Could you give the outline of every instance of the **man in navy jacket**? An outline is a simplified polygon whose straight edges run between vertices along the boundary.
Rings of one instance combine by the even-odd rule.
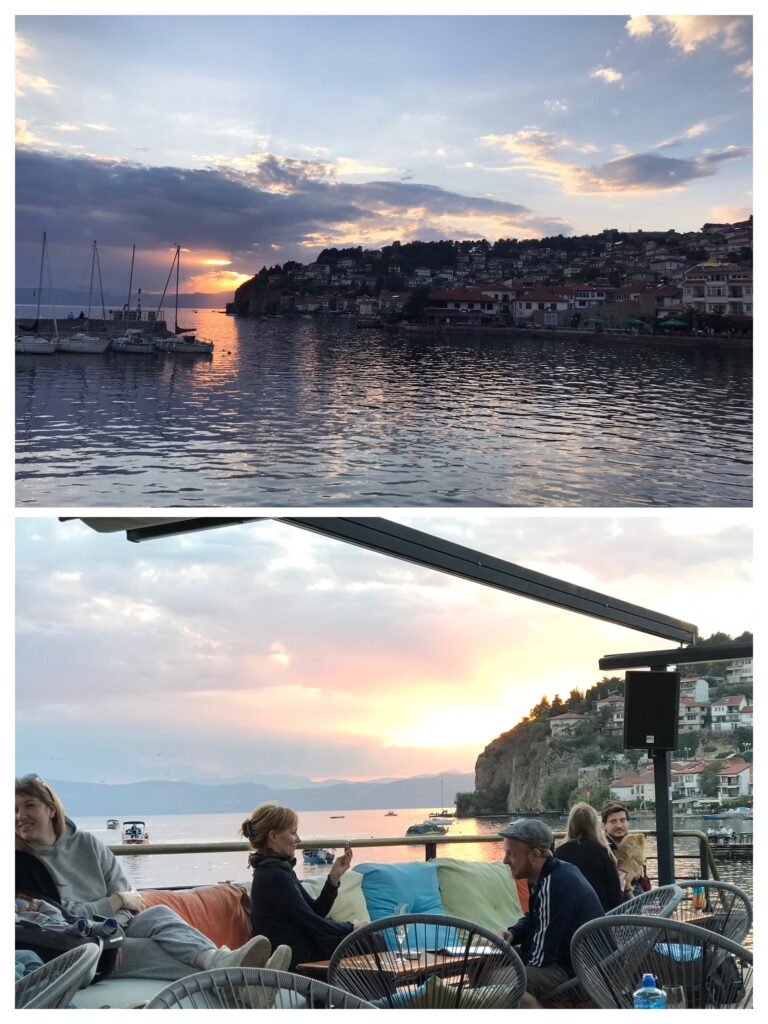
[[[529,910],[509,930],[509,941],[521,947],[521,956],[526,968],[528,994],[521,1005],[531,1007],[540,1006],[542,999],[556,987],[573,976],[570,954],[570,942],[575,931],[585,922],[604,915],[602,907],[591,885],[574,865],[554,858],[552,854],[553,833],[541,820],[524,818],[512,823],[499,833],[504,839],[505,862],[516,879],[526,879],[529,884]]]

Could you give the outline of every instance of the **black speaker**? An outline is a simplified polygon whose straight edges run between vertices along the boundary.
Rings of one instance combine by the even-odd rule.
[[[680,683],[679,672],[663,671],[627,671],[625,675],[624,720],[624,749],[649,748],[659,751],[674,750],[678,744],[678,718]]]

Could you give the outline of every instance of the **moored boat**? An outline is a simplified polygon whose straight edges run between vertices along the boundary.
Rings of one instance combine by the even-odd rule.
[[[140,329],[127,329],[124,335],[116,338],[112,339],[110,346],[112,351],[128,354],[153,354],[156,350],[156,345],[153,340],[145,337]]]
[[[120,827],[120,823],[119,819],[111,818],[107,820],[106,827],[109,830],[118,830]]]
[[[20,354],[53,354],[57,349],[58,341],[55,315],[53,319],[55,337],[47,338],[39,336],[37,332],[39,323],[41,303],[43,275],[44,267],[47,254],[47,231],[43,233],[35,320],[33,324],[21,328],[23,333],[15,335],[15,353]]]
[[[155,340],[159,351],[174,354],[212,355],[214,347],[213,343],[196,338],[193,328],[180,327],[178,323],[178,307],[181,245],[177,245],[176,250],[164,291],[160,301],[161,308],[174,266],[176,270],[175,297],[174,336]]]
[[[335,860],[333,853],[324,849],[307,848],[303,850],[303,858],[304,862],[313,865],[320,865],[331,864]]]
[[[439,824],[430,821],[426,821],[421,823],[415,824],[408,827],[405,834],[409,835],[446,834],[447,828]]]
[[[77,332],[70,335],[62,334],[59,339],[58,350],[62,352],[85,354],[100,354],[106,351],[110,344],[110,339],[106,336],[101,337],[83,332]]]

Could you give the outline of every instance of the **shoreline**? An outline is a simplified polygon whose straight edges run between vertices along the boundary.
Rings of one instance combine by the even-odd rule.
[[[399,331],[411,336],[425,337],[466,336],[511,340],[517,338],[536,338],[544,340],[586,341],[595,342],[615,341],[635,344],[674,345],[683,347],[724,348],[752,351],[754,341],[750,338],[697,335],[663,335],[633,334],[610,328],[601,332],[581,330],[569,328],[541,329],[489,326],[431,325],[392,324],[383,326],[390,331]]]

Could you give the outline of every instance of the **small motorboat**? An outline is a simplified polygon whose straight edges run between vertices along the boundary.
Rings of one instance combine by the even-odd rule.
[[[342,819],[346,816],[342,815],[331,815],[330,818],[333,819]]]
[[[125,821],[123,824],[123,834],[122,832],[123,843],[127,845],[144,845],[149,843],[149,836],[146,830],[144,821],[137,820],[133,821]]]
[[[439,824],[429,821],[409,826],[406,831],[405,835],[418,835],[441,834],[447,833],[447,828]]]
[[[392,810],[386,812],[385,816],[397,816],[397,812],[396,812]]]
[[[305,863],[316,865],[332,864],[335,858],[332,852],[324,849],[308,849],[303,849],[303,859]]]
[[[111,818],[107,820],[106,827],[109,830],[120,830],[120,821],[117,819]]]

